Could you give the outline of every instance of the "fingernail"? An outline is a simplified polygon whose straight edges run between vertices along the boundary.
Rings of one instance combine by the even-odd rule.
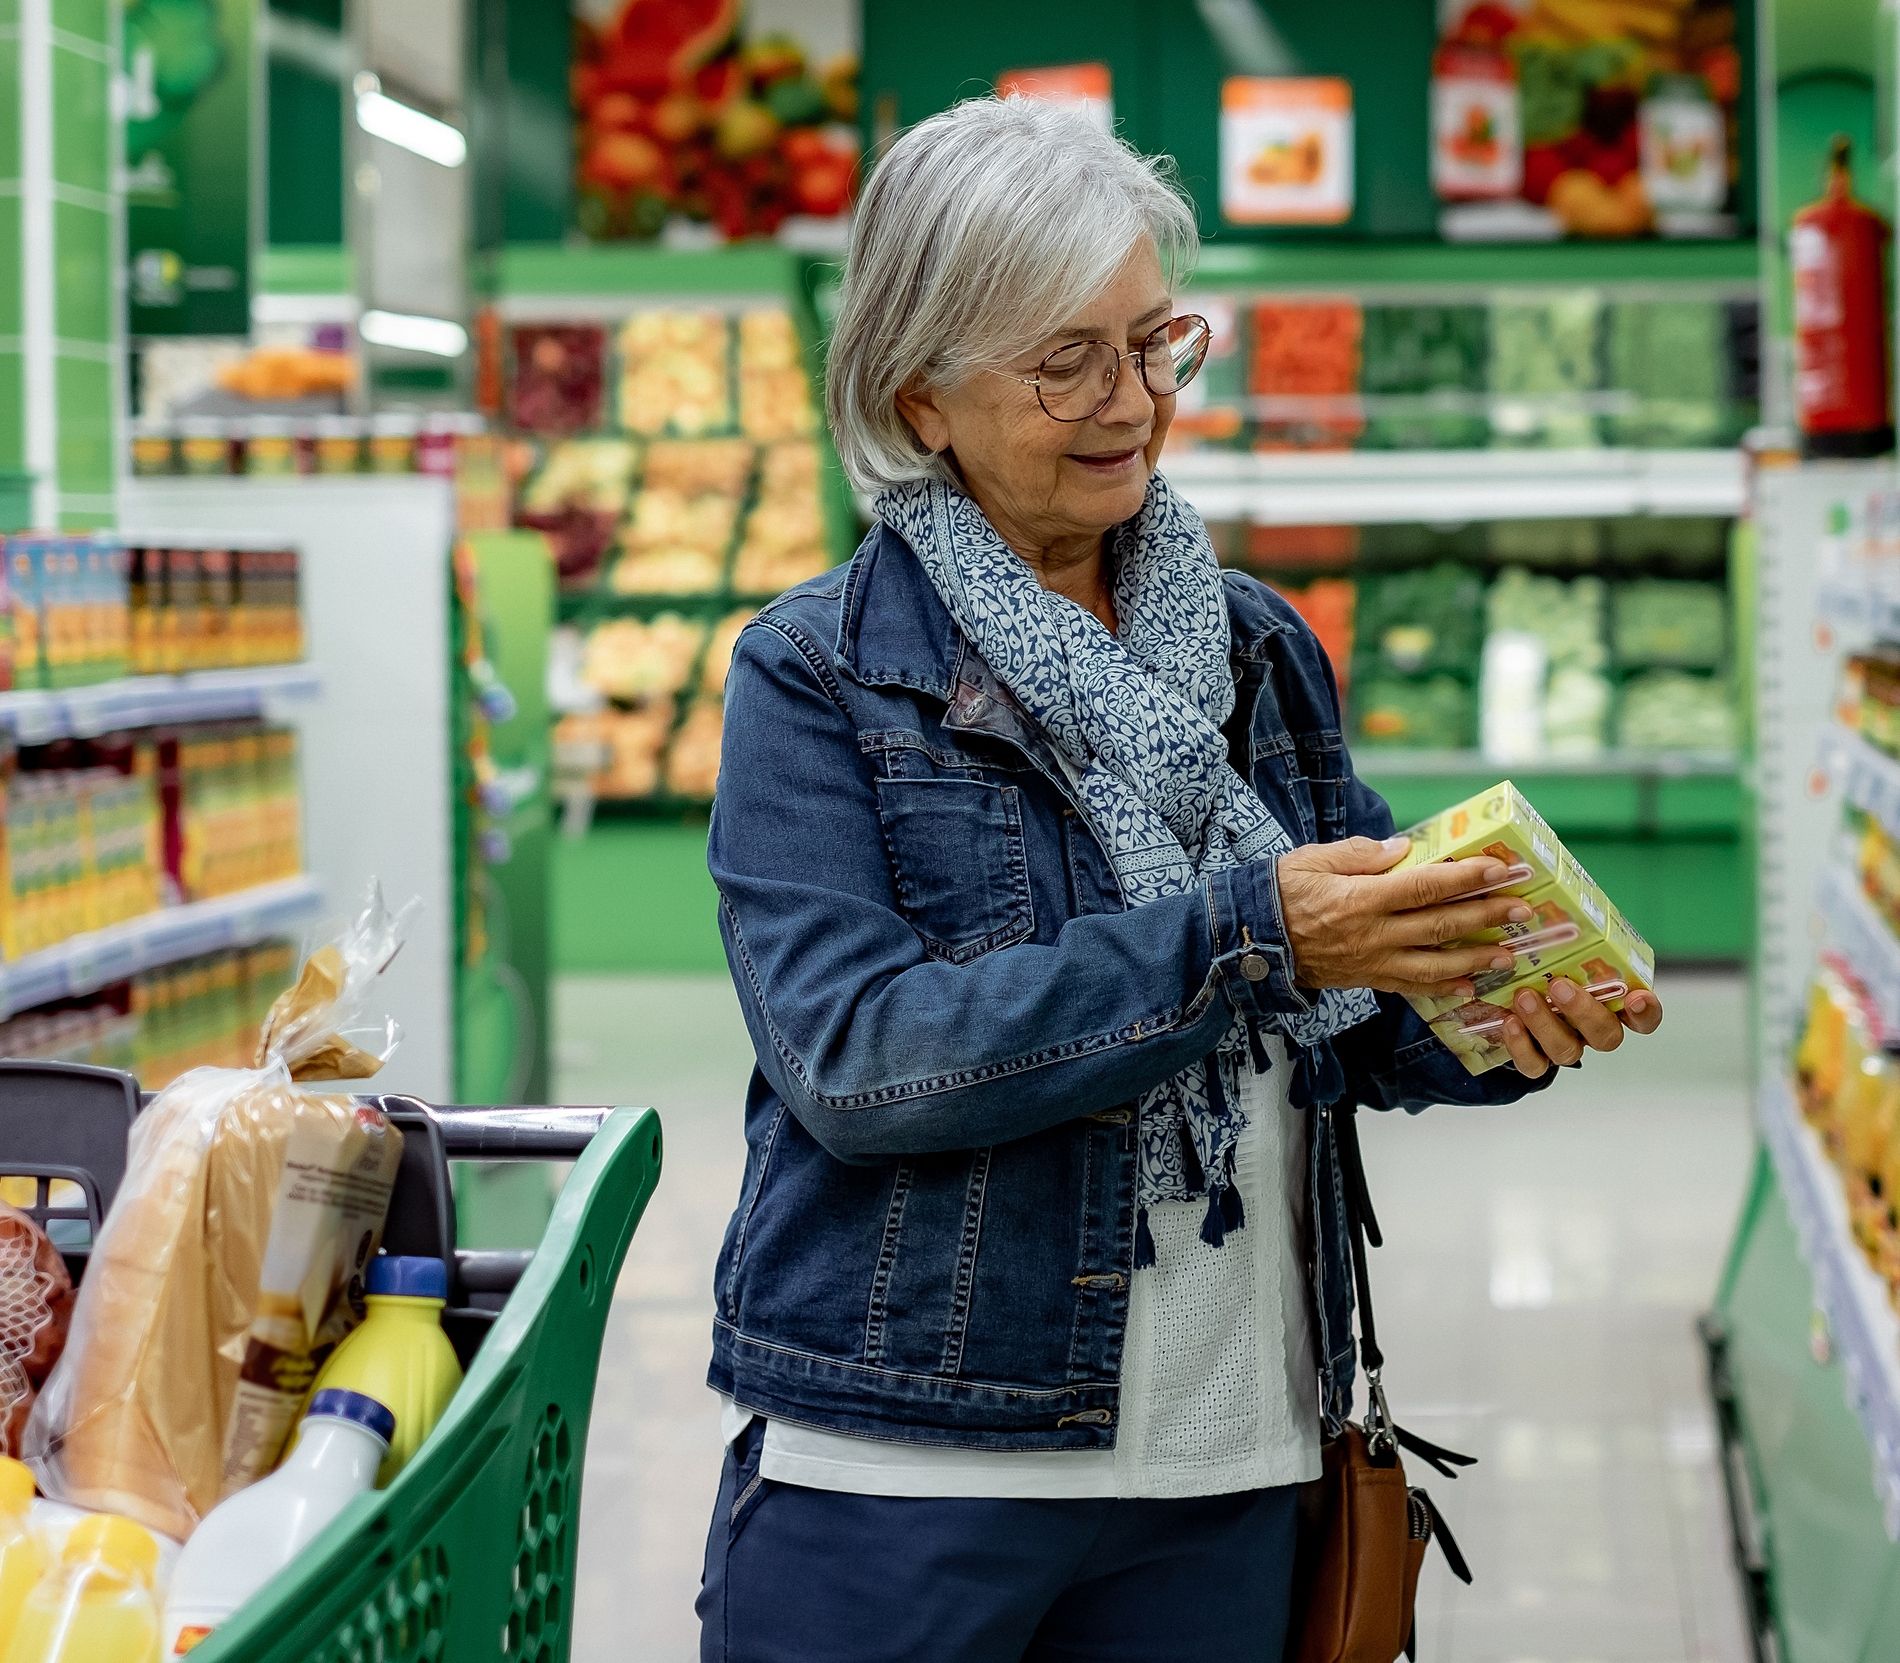
[[[1509,878],[1509,869],[1502,864],[1494,863],[1485,868],[1481,876],[1482,885],[1489,886],[1503,883]]]
[[[1504,1033],[1511,1038],[1517,1038],[1522,1036],[1524,1031],[1521,1024],[1514,1018],[1508,1018],[1504,1025]]]
[[[1515,962],[1513,956],[1508,953],[1496,955],[1491,962],[1491,968],[1499,970],[1504,970],[1512,968]]]
[[[1528,922],[1533,916],[1532,909],[1525,905],[1520,904],[1512,907],[1508,914],[1509,921],[1515,923]]]
[[[1461,998],[1468,999],[1475,996],[1475,986],[1468,982],[1459,982],[1454,985],[1454,993]]]
[[[1626,1006],[1631,1012],[1638,1013],[1647,1008],[1648,1002],[1647,996],[1639,992],[1633,994],[1627,999]]]
[[[1516,1001],[1517,1007],[1527,1015],[1535,1014],[1538,1010],[1539,1002],[1536,995],[1528,991],[1524,991],[1519,994]]]
[[[1381,847],[1386,851],[1393,853],[1402,852],[1409,844],[1409,838],[1404,835],[1395,835],[1384,840]]]
[[[1569,1004],[1575,999],[1579,991],[1574,984],[1563,978],[1558,978],[1553,984],[1552,989],[1553,995],[1560,1004]]]

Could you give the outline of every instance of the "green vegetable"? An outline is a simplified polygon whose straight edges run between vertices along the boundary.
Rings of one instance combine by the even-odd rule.
[[[1670,671],[1654,671],[1626,682],[1618,718],[1618,743],[1623,749],[1729,751],[1739,746],[1740,722],[1733,690],[1725,680]]]
[[[1667,579],[1640,579],[1620,584],[1613,594],[1613,637],[1618,660],[1629,666],[1715,669],[1724,665],[1728,644],[1728,595],[1721,584]]]
[[[1367,748],[1390,747],[1461,750],[1476,744],[1476,701],[1470,686],[1450,675],[1439,675],[1419,680],[1381,677],[1354,685],[1353,702],[1357,743]]]
[[[764,93],[763,102],[784,126],[803,126],[816,124],[826,119],[828,106],[824,91],[817,81],[807,76],[795,76],[775,81]]]
[[[1494,443],[1503,446],[1582,448],[1598,444],[1598,422],[1588,397],[1602,388],[1597,346],[1602,306],[1593,291],[1575,291],[1550,295],[1499,298],[1491,312],[1490,382]]]

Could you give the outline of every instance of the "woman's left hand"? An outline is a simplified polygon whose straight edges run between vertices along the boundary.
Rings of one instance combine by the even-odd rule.
[[[1549,985],[1548,998],[1528,989],[1518,994],[1502,1034],[1517,1070],[1531,1080],[1542,1077],[1553,1066],[1574,1064],[1589,1050],[1612,1052],[1621,1045],[1626,1030],[1643,1036],[1654,1032],[1662,1021],[1662,1004],[1655,993],[1639,990],[1629,995],[1620,1014],[1612,1012],[1575,982],[1559,976]]]

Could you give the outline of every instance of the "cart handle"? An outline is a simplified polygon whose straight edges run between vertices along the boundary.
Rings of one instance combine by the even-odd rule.
[[[506,1161],[510,1160],[577,1160],[615,1108],[602,1106],[494,1106],[432,1105],[412,1096],[387,1095],[369,1099],[385,1109],[394,1104],[429,1115],[441,1129],[446,1155],[456,1159]]]

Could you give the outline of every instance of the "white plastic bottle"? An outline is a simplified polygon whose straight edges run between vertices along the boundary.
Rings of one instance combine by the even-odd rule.
[[[390,1409],[363,1394],[340,1389],[317,1392],[310,1402],[295,1449],[275,1472],[224,1500],[202,1521],[185,1546],[173,1576],[163,1628],[165,1658],[184,1656],[291,1562],[354,1497],[372,1488],[396,1427]]]

